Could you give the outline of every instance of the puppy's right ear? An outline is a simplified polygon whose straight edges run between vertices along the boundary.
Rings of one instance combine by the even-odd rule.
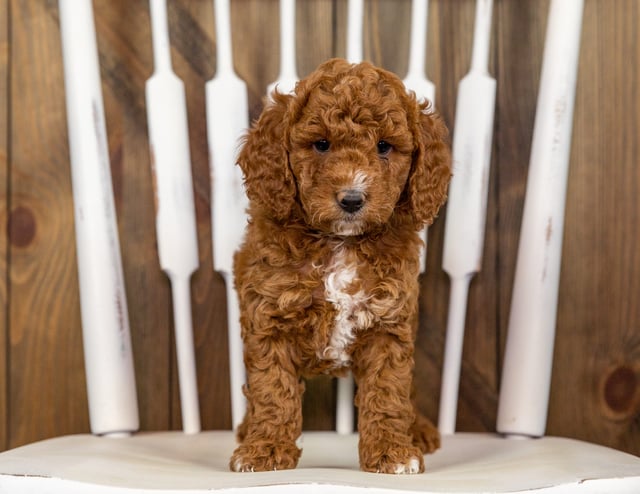
[[[238,162],[243,172],[246,191],[252,206],[257,206],[274,218],[281,221],[289,217],[295,204],[296,190],[294,179],[290,170],[286,145],[288,120],[287,113],[289,102],[292,96],[274,92],[272,101],[268,102],[260,117],[245,137],[243,146],[238,157]]]

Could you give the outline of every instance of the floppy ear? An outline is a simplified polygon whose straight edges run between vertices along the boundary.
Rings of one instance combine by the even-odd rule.
[[[237,161],[243,172],[246,191],[252,206],[256,205],[275,219],[282,221],[289,217],[295,204],[296,190],[295,183],[288,164],[288,155],[286,147],[287,131],[287,120],[286,115],[290,96],[274,92],[272,101],[268,103],[260,117],[246,136]]]
[[[440,207],[446,199],[448,186],[451,176],[451,157],[447,129],[440,117],[434,113],[426,113],[420,110],[419,115],[413,124],[414,139],[416,143],[410,175],[407,183],[406,196],[409,212],[415,224],[418,229],[433,222]]]

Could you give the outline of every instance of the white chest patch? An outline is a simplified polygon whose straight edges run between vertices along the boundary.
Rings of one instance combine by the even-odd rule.
[[[344,250],[339,250],[334,257],[324,280],[326,300],[334,305],[336,312],[332,334],[328,345],[319,357],[328,360],[333,360],[338,367],[348,364],[350,360],[347,350],[355,337],[356,330],[365,329],[372,324],[372,315],[366,308],[367,297],[364,291],[360,290],[354,293],[352,285],[357,278],[357,268],[354,262],[350,262]]]

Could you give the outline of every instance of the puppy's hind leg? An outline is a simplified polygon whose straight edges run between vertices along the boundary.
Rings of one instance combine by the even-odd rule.
[[[421,414],[416,410],[416,417],[411,427],[411,431],[413,438],[413,444],[419,448],[424,454],[432,453],[440,448],[440,435],[438,430],[430,420]]]
[[[242,422],[238,426],[236,430],[236,438],[238,443],[242,443],[246,437],[248,429],[248,425],[251,421],[250,416],[252,412],[251,404],[248,398],[248,389],[246,385],[243,388],[243,393],[247,399],[247,408],[244,416]]]

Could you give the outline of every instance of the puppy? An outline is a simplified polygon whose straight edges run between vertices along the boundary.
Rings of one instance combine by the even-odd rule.
[[[245,393],[249,407],[238,433],[240,442],[229,463],[233,471],[260,471],[296,468],[301,451],[295,444],[302,431],[301,399],[304,388],[300,377],[320,374],[343,375],[350,369],[357,383],[357,395],[360,465],[364,471],[388,473],[415,473],[424,471],[423,454],[439,447],[439,433],[427,419],[417,414],[411,397],[414,343],[417,324],[420,229],[432,222],[445,198],[450,174],[450,155],[446,128],[435,114],[427,112],[427,103],[419,103],[394,74],[365,63],[354,65],[338,58],[326,62],[297,86],[293,95],[276,93],[246,137],[239,159],[249,200],[249,221],[245,239],[234,260],[235,285],[239,296],[247,382]]]

